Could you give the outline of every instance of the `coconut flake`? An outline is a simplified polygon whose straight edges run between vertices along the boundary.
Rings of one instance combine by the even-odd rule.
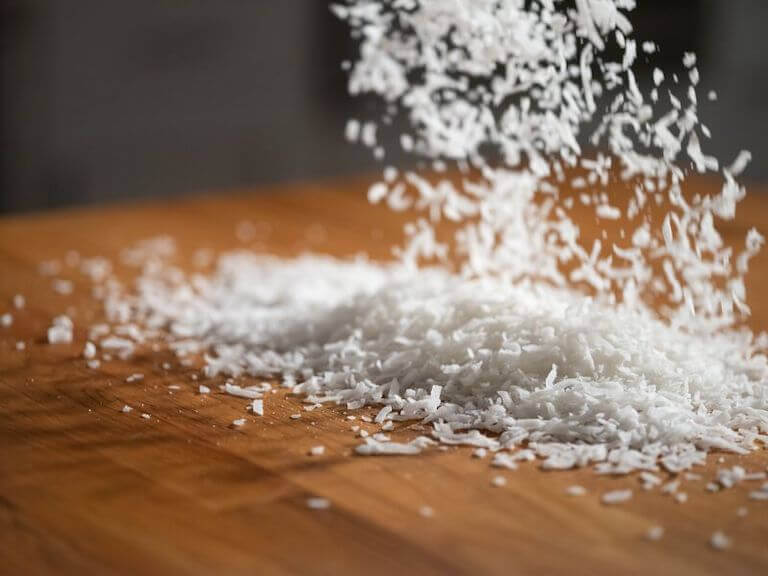
[[[604,493],[601,497],[601,501],[605,504],[610,505],[622,503],[626,502],[632,499],[633,495],[633,491],[628,489],[626,490],[619,490],[611,491]]]
[[[724,534],[723,532],[718,530],[711,535],[709,543],[711,547],[717,550],[723,550],[727,549],[731,547],[732,543],[731,539]]]

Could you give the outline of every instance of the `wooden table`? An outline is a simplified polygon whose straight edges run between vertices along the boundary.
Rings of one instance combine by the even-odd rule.
[[[37,271],[38,262],[77,250],[81,255],[114,257],[129,242],[163,233],[177,238],[182,258],[198,248],[229,249],[244,245],[233,233],[239,221],[258,223],[248,246],[284,256],[310,250],[345,256],[365,249],[378,258],[387,258],[390,243],[400,237],[401,217],[365,204],[362,181],[335,186],[305,185],[284,189],[0,219],[0,313],[9,309],[13,294],[25,294],[27,309],[14,313],[15,323],[0,332],[0,573],[187,574],[560,574],[768,574],[768,503],[747,500],[747,492],[760,486],[753,481],[713,496],[704,490],[705,481],[684,483],[690,502],[678,505],[669,496],[641,491],[637,478],[604,478],[589,470],[546,473],[531,465],[504,474],[509,484],[494,488],[490,480],[500,472],[469,456],[468,448],[429,452],[420,457],[357,458],[350,453],[357,442],[341,407],[321,408],[294,421],[288,417],[300,409],[299,399],[280,394],[268,399],[264,418],[251,417],[241,430],[228,425],[244,414],[244,400],[220,394],[198,395],[191,368],[164,371],[160,364],[172,358],[166,353],[143,354],[128,362],[112,362],[97,371],[87,369],[81,355],[86,325],[100,314],[88,291],[89,283],[72,273],[76,289],[71,296],[58,295]],[[768,325],[768,258],[760,256],[750,282],[755,328]],[[77,324],[75,344],[47,345],[43,336],[52,316],[69,310]],[[768,200],[749,198],[727,237],[768,221]],[[751,471],[767,470],[768,450],[745,457],[713,456],[702,473],[709,480],[718,467],[739,463]],[[599,503],[600,492],[635,487],[634,500],[610,508]],[[730,551],[714,551],[707,542],[718,528],[734,539]],[[330,510],[308,510],[305,499],[319,495],[333,501]],[[649,542],[643,535],[655,523],[666,527],[662,542]],[[569,498],[563,491],[575,482],[588,488],[589,495]],[[328,447],[323,457],[308,457],[307,450],[318,443]],[[147,374],[143,383],[125,383],[125,377],[134,371]],[[432,519],[419,514],[422,505],[434,508]],[[138,408],[128,415],[119,411],[125,403]],[[747,517],[736,516],[740,506],[748,506]],[[15,350],[18,339],[27,343],[24,351]],[[272,225],[268,235],[260,221]]]

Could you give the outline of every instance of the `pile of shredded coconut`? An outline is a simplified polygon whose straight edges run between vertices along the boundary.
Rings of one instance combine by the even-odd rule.
[[[143,334],[160,335],[180,357],[205,351],[205,376],[283,376],[285,383],[312,403],[337,402],[350,409],[379,406],[378,424],[414,419],[432,425],[432,438],[443,443],[470,445],[496,452],[495,465],[514,469],[516,461],[542,458],[544,468],[561,469],[595,463],[601,473],[623,473],[662,466],[674,473],[703,462],[707,451],[713,448],[743,453],[766,441],[768,426],[768,366],[750,332],[699,335],[687,333],[657,318],[622,305],[606,305],[575,292],[532,282],[513,284],[494,278],[466,279],[441,269],[421,269],[310,256],[288,261],[241,252],[222,255],[215,273],[190,277],[158,257],[145,265],[132,293],[111,282],[104,302],[110,320],[122,325],[111,329],[130,343],[130,327],[145,326]],[[368,437],[358,453],[417,453],[434,442],[423,437],[407,445]],[[225,392],[249,398],[261,399],[261,390],[227,385]],[[115,337],[102,332],[99,340],[112,348]],[[521,447],[510,460],[501,454]]]
[[[401,147],[431,162],[432,176],[387,167],[368,195],[396,210],[415,209],[426,215],[409,225],[398,263],[386,265],[311,256],[286,261],[242,252],[222,255],[212,275],[188,274],[172,266],[173,242],[162,238],[125,251],[124,261],[142,267],[134,288],[125,288],[111,276],[109,263],[95,260],[82,263],[104,301],[108,324],[92,327],[90,337],[102,354],[128,358],[146,342],[163,342],[181,358],[203,353],[206,377],[277,376],[311,405],[332,401],[353,409],[375,405],[382,432],[365,438],[359,454],[417,454],[437,442],[475,446],[477,457],[493,452],[492,464],[506,469],[536,458],[549,470],[594,465],[599,472],[617,474],[660,467],[676,473],[701,463],[712,449],[743,453],[768,442],[768,364],[763,353],[767,340],[737,326],[748,312],[743,277],[763,238],[751,230],[741,252],[725,243],[716,229],[718,221],[732,218],[745,190],[735,181],[750,157],[744,152],[727,168],[701,150],[710,131],[699,121],[695,56],[686,54],[680,74],[687,78],[686,103],[676,99],[666,83],[680,84],[679,75],[656,70],[649,94],[642,91],[632,69],[638,58],[649,58],[660,48],[632,38],[632,0],[353,0],[333,8],[360,41],[359,59],[347,63],[351,93],[375,93],[386,105],[380,122],[350,120],[345,133],[386,158],[377,136],[403,114],[413,130],[400,136]],[[595,217],[622,225],[615,237],[584,246],[570,212],[576,202],[594,208]],[[683,184],[691,172],[720,172],[725,183],[718,194],[691,196]],[[394,443],[385,433],[405,419],[431,425],[431,434]],[[270,409],[264,387],[241,387],[231,381],[223,391],[251,399],[254,415]],[[443,218],[460,224],[451,245],[437,242],[434,228]],[[71,339],[72,325],[59,318],[50,330],[51,342]],[[460,182],[440,176],[449,167],[461,174]],[[626,501],[632,492],[609,496],[607,502]],[[98,364],[92,344],[85,355]],[[418,267],[428,260],[445,266]],[[664,307],[650,307],[661,297]]]

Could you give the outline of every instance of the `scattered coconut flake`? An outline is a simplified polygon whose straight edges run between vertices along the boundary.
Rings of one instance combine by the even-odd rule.
[[[680,480],[676,480],[668,482],[668,483],[661,487],[661,492],[667,494],[674,494],[678,491],[680,484]]]
[[[731,488],[745,479],[746,475],[746,470],[740,466],[734,466],[731,468],[718,470],[716,478],[718,484],[724,489]]]
[[[657,525],[649,528],[646,534],[646,539],[653,541],[659,541],[663,538],[665,531],[662,526]]]
[[[101,340],[99,343],[100,348],[103,350],[114,352],[118,354],[121,358],[128,358],[133,355],[135,348],[134,342],[127,338],[116,336],[111,336]]]
[[[13,322],[13,316],[9,313],[5,313],[1,315],[0,316],[0,326],[4,327],[8,327],[12,326]]]
[[[331,507],[331,503],[329,499],[318,497],[307,498],[306,503],[307,507],[314,510],[326,510]]]
[[[324,455],[325,451],[325,446],[319,445],[317,446],[313,446],[309,451],[309,455],[314,456],[320,456]]]
[[[246,419],[244,418],[240,418],[232,421],[232,426],[237,427],[241,427],[245,425],[246,423]]]
[[[749,473],[746,473],[743,478],[744,481],[756,481],[765,480],[768,476],[765,472],[753,472]]]
[[[223,390],[226,394],[249,399],[257,399],[262,397],[262,393],[261,389],[251,387],[245,388],[229,383],[225,383]]]
[[[83,355],[84,359],[91,359],[95,358],[97,352],[96,347],[91,341],[87,341],[84,346]]]
[[[125,382],[127,383],[131,383],[141,381],[144,379],[144,374],[140,373],[134,373],[125,378]]]
[[[264,416],[264,404],[262,399],[254,399],[251,404],[251,409],[254,414],[260,416]]]
[[[566,494],[570,496],[581,496],[586,495],[587,491],[583,486],[577,485],[572,485],[566,488]]]
[[[507,480],[505,477],[501,476],[494,476],[491,481],[492,485],[496,487],[502,487],[507,485]]]
[[[722,531],[717,531],[712,534],[709,542],[711,547],[717,550],[723,550],[727,549],[731,547],[732,543],[731,539],[725,535]]]
[[[640,479],[642,483],[645,490],[650,490],[662,484],[662,480],[657,476],[647,471],[640,472]]]
[[[126,404],[126,405],[123,406],[121,410],[122,413],[128,413],[132,411],[133,409],[132,407]]]
[[[472,455],[474,458],[481,459],[485,458],[487,454],[487,449],[483,448],[477,448],[473,450]]]
[[[204,395],[210,394],[211,391],[209,387],[204,385],[199,385],[198,390],[199,394]]]
[[[73,341],[73,324],[70,318],[64,314],[53,318],[52,326],[48,328],[47,336],[49,344],[70,343]]]
[[[73,283],[71,281],[62,279],[55,279],[52,284],[52,287],[55,292],[62,295],[69,295],[73,293],[74,287]]]
[[[605,504],[610,505],[622,503],[626,502],[632,499],[633,495],[633,491],[628,489],[626,490],[619,490],[611,491],[604,493],[601,497],[601,501]]]
[[[426,518],[430,518],[434,517],[434,511],[432,507],[428,506],[424,505],[426,506],[421,506],[419,509],[419,513],[422,517]]]
[[[407,443],[385,442],[381,442],[369,437],[365,439],[365,443],[356,447],[355,452],[360,455],[370,456],[371,455],[415,455],[421,453],[424,448],[434,444],[434,440],[421,436]]]

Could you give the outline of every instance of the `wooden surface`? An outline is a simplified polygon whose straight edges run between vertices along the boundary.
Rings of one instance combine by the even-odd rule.
[[[88,370],[81,356],[85,328],[100,312],[88,294],[89,283],[64,270],[75,282],[74,294],[62,297],[37,270],[38,262],[76,250],[84,256],[114,256],[129,242],[164,233],[177,238],[183,258],[197,248],[230,249],[243,245],[233,234],[238,221],[269,222],[271,234],[260,225],[249,247],[286,256],[309,250],[345,256],[366,249],[376,257],[387,257],[390,242],[400,237],[400,218],[365,203],[363,182],[350,182],[339,187],[299,186],[281,193],[261,192],[0,219],[0,313],[9,310],[13,294],[23,293],[28,307],[16,314],[13,326],[0,330],[0,573],[11,574],[442,574],[768,574],[768,503],[747,500],[747,492],[760,484],[747,483],[717,495],[704,492],[705,481],[683,483],[690,502],[678,505],[668,496],[640,491],[637,478],[603,478],[588,470],[548,473],[528,465],[515,472],[500,472],[469,456],[468,448],[429,452],[420,457],[363,458],[350,455],[357,442],[341,407],[322,408],[291,421],[290,414],[300,411],[300,400],[280,394],[268,399],[264,418],[249,417],[242,430],[229,427],[233,419],[244,416],[244,400],[218,394],[198,396],[190,367],[163,371],[161,363],[174,360],[164,353],[143,354],[127,363],[111,362],[98,371]],[[750,283],[756,328],[768,326],[768,258],[760,256]],[[69,310],[76,318],[76,342],[71,345],[45,345],[44,334],[52,316]],[[727,234],[743,234],[747,227],[768,222],[768,199],[750,198]],[[742,457],[714,455],[701,473],[710,480],[718,466],[741,464],[749,470],[766,471],[768,451]],[[612,507],[600,505],[599,494],[608,489],[635,488],[633,501]],[[719,528],[734,540],[732,550],[717,552],[707,545],[711,534]],[[331,499],[330,510],[309,510],[304,502],[312,495]],[[667,530],[662,542],[647,542],[644,532],[657,523]],[[589,494],[575,499],[563,493],[574,482],[589,488]],[[328,448],[323,457],[309,457],[306,450],[320,443]],[[133,372],[145,372],[144,382],[127,384],[124,377]],[[492,487],[491,478],[500,473],[508,479],[506,487]],[[424,505],[434,508],[434,518],[423,518],[418,511]],[[137,407],[130,415],[119,412],[125,403]],[[740,506],[748,506],[747,517],[736,516]],[[26,351],[15,350],[17,340],[27,343]]]

